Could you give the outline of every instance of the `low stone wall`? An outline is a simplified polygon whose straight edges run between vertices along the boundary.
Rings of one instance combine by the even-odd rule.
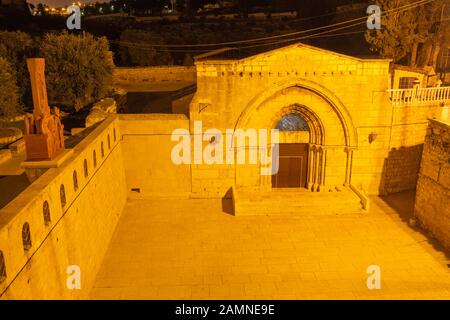
[[[58,168],[50,169],[40,177],[15,199],[0,211],[0,261],[5,267],[0,277],[0,299],[87,299],[112,235],[126,201],[125,179],[121,143],[121,136],[117,118],[109,117],[90,134],[74,147],[73,152],[69,159]],[[78,266],[80,271],[81,289],[71,289],[68,285],[68,266]]]
[[[381,181],[380,194],[386,195],[403,191],[415,189],[417,182],[423,146],[422,144],[409,147],[392,148],[387,157],[384,161],[383,174],[383,178]]]
[[[428,230],[448,249],[450,249],[450,123],[442,122],[434,120],[430,120],[425,141],[417,188],[415,207],[415,216],[423,227]]]
[[[424,140],[426,135],[428,123],[428,118],[443,119],[443,112],[447,107],[441,106],[439,102],[427,105],[399,106],[393,106],[393,113],[392,126],[390,132],[390,139],[389,143],[390,149],[384,161],[382,177],[380,184],[380,194],[389,194],[409,190],[414,190],[417,184]]]
[[[145,84],[151,82],[196,82],[196,67],[181,67],[175,66],[173,67],[146,67],[124,68],[115,68],[113,81],[114,85],[118,85],[131,83],[134,85]]]
[[[113,114],[117,113],[117,105],[115,100],[111,98],[107,98],[99,101],[93,105],[89,114],[86,119],[85,124],[86,128],[91,126],[103,120],[113,113]]]
[[[0,149],[0,164],[7,161],[11,159],[12,155],[11,150],[9,149]]]

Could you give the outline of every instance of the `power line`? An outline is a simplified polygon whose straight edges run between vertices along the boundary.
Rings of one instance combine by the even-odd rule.
[[[313,34],[300,37],[293,38],[274,41],[239,47],[233,49],[244,49],[260,47],[275,45],[297,41],[305,39],[310,39],[327,37],[348,34],[364,33],[367,31],[355,32],[351,32],[336,34],[329,34],[337,31],[357,26],[364,22],[353,23],[355,24],[346,25],[341,27],[328,30]],[[154,46],[141,43],[131,43],[116,41],[111,42],[116,42],[123,46],[133,48],[145,50],[150,50],[158,52],[188,53],[201,53],[211,51],[208,49],[203,49],[191,50],[185,49],[181,50],[177,50],[162,48],[155,48]],[[400,11],[397,7],[397,12],[408,10],[404,6]],[[393,10],[390,11],[393,12]]]
[[[183,48],[206,47],[226,46],[231,45],[242,44],[282,38],[321,30],[337,26],[339,26],[358,21],[362,23],[367,21],[368,16],[361,17],[333,24],[305,30],[279,35],[254,39],[227,42],[207,44],[201,44],[179,45],[158,45],[160,44],[151,45],[152,48]],[[435,1],[436,0],[419,0],[417,2],[388,10],[387,9],[384,13],[385,17],[395,13],[398,13],[412,9]],[[116,43],[121,43],[126,44],[126,42],[111,40],[111,42]]]
[[[289,42],[293,41],[297,41],[307,39],[323,37],[320,35],[328,34],[328,33],[340,30],[345,29],[356,26],[357,26],[361,23],[357,23],[355,24],[338,28],[331,30],[329,30],[311,35],[308,35],[301,37],[289,39],[273,42],[248,46],[239,47],[239,49],[242,49],[259,47],[263,46],[280,44]],[[430,21],[419,25],[429,25],[440,21],[442,22],[450,20],[450,18],[448,19],[439,20],[435,21]],[[368,31],[366,30],[362,31],[356,32],[354,33],[365,33]],[[336,35],[334,34],[329,34],[328,37]]]
[[[238,47],[231,49],[244,49],[251,48],[260,47],[279,44],[302,40],[307,39],[314,39],[321,38],[338,36],[355,34],[359,34],[366,33],[368,30],[346,32],[342,33],[335,33],[329,34],[329,33],[359,25],[359,23],[339,28],[333,29],[310,35],[294,38],[276,41],[277,42],[270,42],[254,45]],[[129,47],[146,50],[150,50],[158,52],[164,52],[187,53],[201,53],[211,51],[207,49],[191,50],[171,50],[155,49],[151,47],[140,46],[138,45],[129,44],[123,46]],[[431,20],[430,22],[422,23],[428,25],[436,22]],[[442,22],[450,20],[450,18],[442,20]]]
[[[293,41],[297,41],[306,39],[315,38],[315,37],[331,33],[337,31],[350,28],[357,26],[358,26],[362,23],[358,22],[360,23],[356,23],[338,28],[333,29],[324,31],[310,35],[307,35],[295,38],[280,40],[277,41],[260,44],[238,47],[241,49],[254,48],[262,46],[271,45],[281,44]],[[332,34],[328,36],[332,36],[334,34]],[[364,32],[366,32],[365,29]]]
[[[147,47],[139,47],[131,45],[127,45],[126,47],[128,47],[146,50],[150,50],[158,52],[165,52],[186,53],[202,53],[210,51],[210,50],[205,49],[201,50],[166,50],[154,49]],[[353,32],[348,32],[332,34],[322,35],[309,36],[309,38],[321,38],[339,36],[364,33],[367,31],[351,31]],[[261,46],[266,45],[274,45],[271,43],[267,43],[265,44],[261,44]],[[295,41],[298,39],[292,39],[290,40],[284,40],[287,41]],[[241,47],[239,48],[235,48],[238,49],[244,48],[246,47]]]

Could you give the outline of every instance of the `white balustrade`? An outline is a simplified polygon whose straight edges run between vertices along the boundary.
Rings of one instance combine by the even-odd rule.
[[[439,102],[443,102],[450,101],[450,87],[432,87],[430,88],[423,88],[401,89],[391,89],[387,90],[392,104],[395,105],[408,105],[427,104]]]

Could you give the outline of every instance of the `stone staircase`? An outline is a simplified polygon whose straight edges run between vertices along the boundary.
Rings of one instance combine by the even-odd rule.
[[[292,215],[307,216],[330,215],[338,215],[359,214],[364,212],[362,208],[361,199],[349,188],[343,187],[341,191],[331,192],[312,192],[305,189],[274,189],[263,192],[259,191],[233,190],[233,194],[234,212],[236,216],[255,215]]]

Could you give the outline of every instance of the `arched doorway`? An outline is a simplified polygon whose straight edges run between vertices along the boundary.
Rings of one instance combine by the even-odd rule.
[[[297,79],[293,81],[284,81],[263,91],[252,99],[243,110],[235,125],[235,130],[240,129],[245,130],[253,128],[272,129],[276,128],[283,117],[293,113],[301,116],[306,122],[309,128],[309,136],[300,141],[296,139],[295,143],[308,143],[307,170],[307,189],[314,192],[324,192],[337,189],[344,185],[349,185],[351,181],[353,151],[357,145],[357,134],[348,110],[334,94],[319,84],[303,79]],[[238,189],[250,189],[269,190],[273,188],[272,175],[261,176],[259,168],[247,166],[235,166],[235,184]],[[282,138],[284,132],[280,132],[280,143],[285,143]],[[273,151],[272,147],[268,145],[267,150]]]
[[[272,188],[308,188],[307,180],[308,168],[309,147],[310,135],[310,129],[306,120],[298,113],[288,113],[281,118],[275,127],[280,131],[280,142],[278,146],[278,154],[274,154],[273,161],[277,161],[278,171],[272,178]]]

